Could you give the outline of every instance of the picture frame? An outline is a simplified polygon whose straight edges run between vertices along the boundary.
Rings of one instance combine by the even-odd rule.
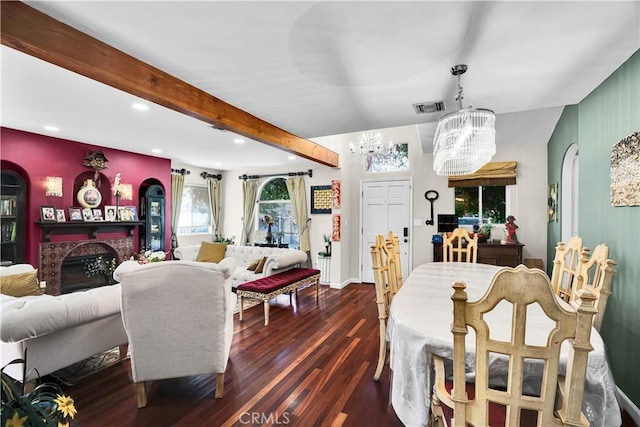
[[[116,206],[109,205],[105,205],[104,208],[104,220],[107,221],[117,221],[117,214],[116,216],[117,211]]]
[[[41,222],[56,222],[56,211],[54,207],[48,205],[44,205],[40,207],[40,218]]]
[[[129,215],[128,218],[129,218],[128,221],[137,221],[138,219],[137,210],[136,206],[131,205],[127,205],[123,208],[127,210]]]
[[[332,185],[324,185],[322,186],[311,186],[311,214],[331,214],[331,210],[333,202]]]
[[[88,222],[93,222],[94,220],[93,212],[92,208],[83,208],[82,211],[82,217],[83,221]]]
[[[64,209],[56,209],[56,222],[66,222],[66,214]]]
[[[549,185],[548,196],[548,222],[557,222],[558,220],[557,210],[558,188],[558,182]]]
[[[125,207],[119,207],[118,212],[120,221],[130,221],[130,211]]]
[[[102,210],[98,208],[94,208],[92,209],[93,219],[95,221],[104,221],[103,214]]]
[[[69,220],[73,222],[76,221],[80,222],[83,221],[82,210],[82,208],[78,207],[69,207]]]

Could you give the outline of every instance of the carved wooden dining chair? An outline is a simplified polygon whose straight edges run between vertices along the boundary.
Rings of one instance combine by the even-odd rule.
[[[472,237],[470,232],[463,228],[455,228],[450,236],[444,235],[443,240],[443,262],[460,262],[475,263],[477,262],[478,240],[477,233]]]
[[[389,277],[392,299],[402,286],[403,282],[402,269],[402,265],[400,255],[399,239],[397,235],[394,235],[392,231],[389,231],[385,242],[387,247],[387,253],[389,265]]]
[[[596,306],[598,311],[594,318],[593,324],[597,331],[600,331],[608,299],[611,292],[613,278],[616,272],[615,266],[617,265],[613,260],[608,258],[608,247],[604,244],[598,244],[591,254],[588,248],[584,248],[581,254],[579,265],[578,273],[574,282],[574,290],[571,295],[570,302],[575,305],[579,301],[576,291],[582,289],[589,289],[596,297]]]
[[[594,307],[595,297],[588,289],[578,291],[581,301],[577,309],[562,304],[553,293],[549,280],[544,272],[521,265],[515,268],[504,268],[497,273],[484,296],[476,302],[468,302],[465,283],[457,282],[453,284],[453,321],[451,329],[453,336],[453,381],[445,380],[444,359],[434,355],[433,362],[436,376],[432,400],[433,421],[439,425],[467,426],[468,424],[477,426],[500,425],[515,426],[588,425],[588,420],[581,412],[588,353],[592,350],[590,339],[592,319],[596,311]],[[528,309],[541,309],[551,321],[544,343],[531,342],[526,325]],[[510,333],[504,341],[497,339],[501,332],[491,330],[488,320],[495,308],[507,303],[512,320]],[[475,330],[475,384],[465,382],[466,337],[469,325]],[[490,377],[490,362],[500,362],[504,358],[509,371],[499,378],[506,387],[496,387],[494,374]],[[565,378],[560,375],[560,353],[564,340],[570,346]],[[524,372],[534,372],[540,393],[529,393],[524,386],[532,380]]]
[[[555,294],[567,302],[571,300],[571,296],[574,285],[574,280],[578,273],[579,267],[580,254],[583,248],[583,243],[581,238],[573,235],[567,244],[560,242],[557,244],[555,254],[551,279],[551,284],[554,290]]]
[[[387,349],[386,330],[389,308],[394,294],[392,292],[390,282],[389,250],[385,238],[381,234],[376,236],[375,244],[371,246],[372,266],[376,291],[376,301],[378,312],[380,341],[378,362],[374,376],[374,380],[378,381],[381,375],[387,356]]]

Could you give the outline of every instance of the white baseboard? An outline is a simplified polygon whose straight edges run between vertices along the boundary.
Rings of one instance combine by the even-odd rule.
[[[351,283],[355,281],[357,282],[357,279],[349,279],[345,281],[344,281],[341,283],[331,283],[330,286],[333,289],[342,289],[349,285]]]
[[[638,426],[640,426],[640,409],[629,399],[619,387],[616,387],[616,390],[619,402],[623,408],[625,410]]]

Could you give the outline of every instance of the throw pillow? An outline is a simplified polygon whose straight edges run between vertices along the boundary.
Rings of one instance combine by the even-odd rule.
[[[256,274],[261,273],[263,272],[264,266],[267,259],[267,257],[264,257],[260,259],[260,260],[254,271],[255,271]]]
[[[21,273],[0,277],[0,292],[3,294],[15,297],[31,296],[32,295],[37,296],[43,294],[40,290],[37,275],[37,270]]]
[[[258,265],[262,259],[261,257],[250,264],[247,268],[247,270],[254,271],[255,271]]]
[[[195,261],[204,262],[208,262],[217,263],[221,261],[224,257],[227,245],[226,243],[212,243],[203,241]]]

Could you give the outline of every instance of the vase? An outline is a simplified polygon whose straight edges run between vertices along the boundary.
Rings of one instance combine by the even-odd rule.
[[[84,183],[82,187],[77,194],[77,200],[80,204],[82,206],[86,208],[95,208],[99,206],[102,200],[101,194],[92,179],[87,179]]]
[[[273,242],[272,228],[271,224],[268,224],[267,232],[265,238],[266,238],[266,242],[270,244]]]

